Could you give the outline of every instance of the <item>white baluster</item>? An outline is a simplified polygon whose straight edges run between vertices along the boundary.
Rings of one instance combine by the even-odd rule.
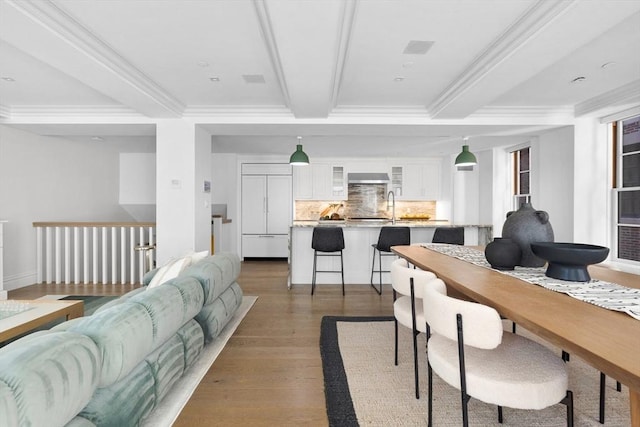
[[[70,263],[71,257],[71,227],[64,227],[64,255],[63,259],[64,267],[64,284],[70,284],[71,282],[70,278],[71,274],[70,267],[71,267]]]
[[[43,283],[43,252],[42,254],[43,248],[43,231],[42,227],[36,227],[36,267],[37,275],[36,280],[38,284]]]
[[[90,255],[89,251],[90,245],[93,242],[89,240],[89,227],[83,227],[83,283],[89,283],[90,279],[90,272],[89,267]]]
[[[55,237],[55,254],[54,252],[55,262],[54,268],[55,282],[56,284],[60,284],[62,280],[61,275],[62,268],[61,267],[62,241],[61,231],[60,227],[56,227],[54,231]]]
[[[73,267],[74,272],[73,277],[73,283],[77,284],[81,284],[80,265],[80,252],[81,248],[80,241],[80,229],[76,225],[73,229]]]
[[[113,284],[117,283],[118,278],[117,269],[118,260],[117,256],[118,250],[117,252],[118,244],[118,236],[116,227],[111,227],[111,268],[112,272],[111,277],[111,283]]]
[[[108,237],[108,228],[103,226],[102,231],[102,262],[101,266],[102,272],[102,283],[107,285],[108,281],[108,262],[107,264],[108,256],[108,246],[109,242]]]

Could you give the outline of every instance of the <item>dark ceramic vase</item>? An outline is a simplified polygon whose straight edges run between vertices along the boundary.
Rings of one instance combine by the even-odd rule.
[[[496,238],[485,247],[485,257],[494,269],[503,270],[513,270],[514,268],[521,260],[522,252],[519,245],[512,240],[507,238]]]
[[[545,260],[538,257],[532,252],[530,245],[533,242],[553,242],[555,237],[549,219],[548,212],[535,210],[530,203],[526,203],[517,211],[508,213],[502,231],[502,237],[511,239],[519,246],[522,252],[522,256],[520,261],[517,265],[528,267],[541,267],[545,265]]]

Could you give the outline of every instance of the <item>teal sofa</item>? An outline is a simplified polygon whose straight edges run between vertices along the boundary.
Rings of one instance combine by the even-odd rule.
[[[224,253],[206,257],[187,267],[178,276],[152,288],[141,287],[100,308],[93,315],[61,323],[50,330],[35,332],[0,348],[0,426],[136,426],[156,408],[175,382],[195,363],[205,345],[216,339],[242,302],[242,291],[236,280],[240,272],[240,260],[236,255]],[[156,269],[146,275],[144,281],[146,286],[156,274]]]

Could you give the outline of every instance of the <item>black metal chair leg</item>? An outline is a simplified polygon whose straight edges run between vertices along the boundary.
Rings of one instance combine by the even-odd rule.
[[[394,360],[395,366],[398,366],[398,321],[394,317],[395,340],[395,358]]]
[[[379,290],[377,291],[380,296],[382,293],[382,252],[380,251],[378,251],[379,257]]]
[[[313,297],[315,288],[316,282],[316,276],[317,258],[317,254],[315,250],[314,253],[313,270],[312,281],[312,285],[311,294]]]
[[[428,427],[432,426],[432,420],[433,404],[432,400],[433,392],[433,375],[432,368],[427,360],[428,386]]]
[[[374,248],[372,260],[371,280],[370,281],[371,287],[380,295],[381,295],[382,289],[382,273],[380,273],[380,290],[377,289],[373,281],[373,278],[375,270],[375,255],[378,250]],[[380,270],[382,269],[381,262],[381,255],[380,258]]]
[[[344,297],[345,295],[345,290],[344,273],[343,258],[343,254],[341,250],[340,252],[341,270],[342,289],[342,293]]]
[[[567,390],[567,393],[565,397],[560,403],[566,404],[567,408],[567,426],[569,427],[573,427],[574,423],[573,410],[573,395],[571,390]]]
[[[600,375],[600,387],[599,410],[599,422],[604,425],[605,415],[605,404],[606,382],[606,378],[605,374],[601,372]]]
[[[503,408],[502,406],[498,406],[498,421],[501,425],[503,422]]]

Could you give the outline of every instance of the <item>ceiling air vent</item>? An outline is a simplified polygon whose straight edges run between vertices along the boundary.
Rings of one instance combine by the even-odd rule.
[[[411,40],[404,49],[403,54],[417,54],[421,55],[425,54],[431,48],[434,43],[433,41],[429,41]]]
[[[263,75],[261,74],[244,74],[246,75],[242,75],[242,77],[246,83],[265,83],[265,79]]]

